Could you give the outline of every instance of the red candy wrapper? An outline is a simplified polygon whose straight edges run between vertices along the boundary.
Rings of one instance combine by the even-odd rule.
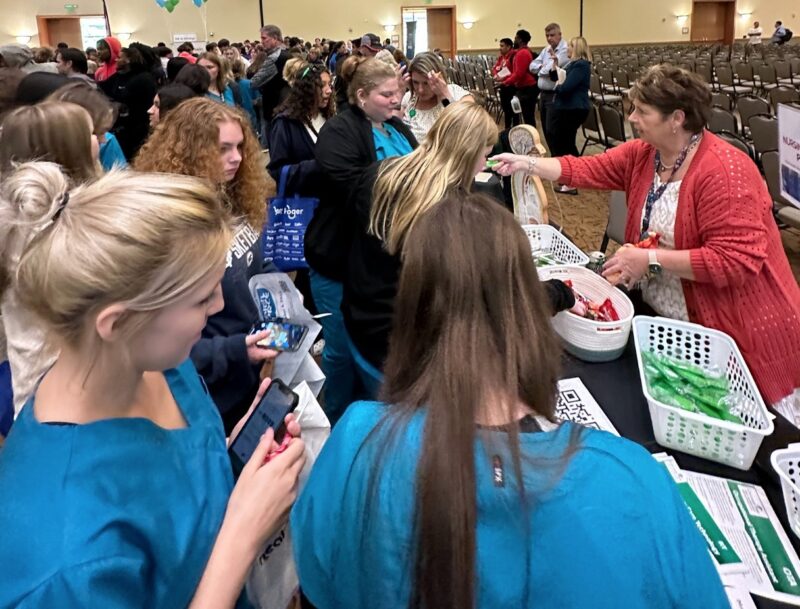
[[[576,305],[568,311],[580,317],[592,320],[604,322],[611,321],[618,321],[620,318],[610,298],[605,299],[601,304],[590,300],[574,289],[571,279],[563,281],[572,290],[575,297]]]

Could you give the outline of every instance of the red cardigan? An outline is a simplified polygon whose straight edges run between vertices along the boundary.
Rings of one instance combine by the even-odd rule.
[[[675,250],[689,250],[694,281],[682,280],[689,318],[693,322],[725,332],[736,341],[767,403],[772,404],[789,395],[800,385],[800,289],[791,271],[772,212],[772,200],[756,166],[748,156],[706,131],[680,186],[675,229]],[[561,182],[578,187],[626,191],[628,205],[625,238],[630,243],[639,239],[643,206],[654,175],[655,147],[636,139],[595,157],[561,157]]]

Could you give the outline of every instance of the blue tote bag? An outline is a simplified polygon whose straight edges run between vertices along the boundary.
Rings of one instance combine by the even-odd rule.
[[[267,220],[263,233],[263,252],[265,260],[271,260],[283,272],[308,268],[304,253],[304,236],[319,202],[317,198],[294,196],[286,197],[286,184],[290,166],[286,165],[281,170],[277,196],[269,199]]]

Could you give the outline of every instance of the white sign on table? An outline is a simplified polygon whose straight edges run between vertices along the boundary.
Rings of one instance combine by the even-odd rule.
[[[779,104],[778,110],[779,145],[780,165],[780,181],[781,195],[795,206],[800,208],[800,108],[793,107],[786,104]]]

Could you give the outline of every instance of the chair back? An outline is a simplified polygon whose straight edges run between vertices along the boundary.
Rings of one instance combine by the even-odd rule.
[[[729,111],[717,106],[712,106],[708,125],[708,129],[714,133],[728,132],[737,133],[738,129],[736,119],[732,112]]]
[[[612,147],[626,141],[626,137],[624,125],[624,115],[620,110],[612,106],[601,104],[598,109],[600,117],[600,121],[605,135],[607,147]]]
[[[766,114],[758,114],[750,117],[750,133],[755,152],[762,156],[765,152],[778,150],[778,120],[773,116]]]

